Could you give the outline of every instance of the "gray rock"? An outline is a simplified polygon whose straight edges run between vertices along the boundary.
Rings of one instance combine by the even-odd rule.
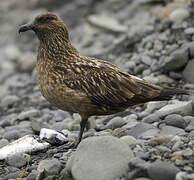
[[[187,124],[194,125],[194,117],[192,116],[185,116],[183,117],[184,119]]]
[[[138,123],[138,124],[129,130],[128,130],[127,134],[132,136],[136,138],[138,138],[142,135],[141,134],[151,129],[156,129],[154,126],[146,123]]]
[[[149,139],[153,137],[159,136],[159,129],[155,128],[156,129],[150,129],[142,133],[141,134],[140,136],[139,134],[139,138],[145,139]]]
[[[175,179],[176,174],[180,171],[179,169],[172,164],[170,163],[159,161],[157,161],[153,163],[148,167],[147,171],[149,176],[152,180],[171,180]]]
[[[166,116],[164,120],[164,123],[171,126],[175,126],[176,127],[185,129],[187,125],[186,121],[185,121],[181,115],[176,114],[172,114],[167,116]]]
[[[26,180],[36,180],[36,179],[38,172],[35,170],[31,170],[33,171],[29,174],[28,175],[26,178]]]
[[[120,139],[129,145],[132,144],[136,144],[137,143],[137,139],[132,136],[122,136]]]
[[[36,61],[36,54],[29,52],[25,54],[23,54],[18,60],[17,58],[16,66],[17,70],[26,72],[31,71],[34,69]]]
[[[142,122],[149,123],[159,122],[161,120],[159,116],[156,114],[151,114],[147,116],[142,119]]]
[[[102,15],[90,15],[88,19],[90,23],[91,23],[96,26],[109,30],[116,32],[124,32],[128,29],[125,26],[120,24],[116,19],[111,17],[112,16],[108,16],[104,14]]]
[[[123,118],[119,117],[115,117],[109,121],[104,127],[104,129],[113,129],[113,130],[117,128],[121,127],[126,124],[126,123]]]
[[[15,95],[8,95],[4,97],[1,102],[1,106],[4,107],[11,106],[17,102],[19,101],[19,97]]]
[[[161,128],[160,135],[178,135],[185,134],[185,131],[183,129],[172,126],[164,126]]]
[[[11,166],[15,167],[20,168],[26,165],[30,160],[30,156],[26,154],[16,154],[18,155],[13,155],[8,157],[6,160],[7,163]]]
[[[33,109],[26,111],[22,112],[18,115],[18,119],[21,120],[28,119],[34,117],[38,117],[40,115],[40,111],[35,109]]]
[[[192,115],[193,113],[192,101],[177,101],[176,103],[167,105],[162,108],[159,110],[155,112],[157,116],[158,115],[160,117],[165,117],[166,115],[173,114],[179,114],[183,116]]]
[[[64,122],[57,122],[52,125],[52,129],[56,130],[57,131],[62,131],[64,129],[68,129],[68,125]]]
[[[180,23],[185,19],[188,17],[189,17],[190,14],[188,9],[184,8],[177,8],[179,9],[175,9],[170,15],[169,18],[172,22],[176,23]]]
[[[188,43],[184,43],[182,46],[182,48],[188,49],[189,53],[189,55],[190,57],[188,58],[193,59],[194,57],[194,42],[190,42]]]
[[[0,148],[1,148],[7,145],[8,143],[9,145],[9,141],[6,139],[1,139],[0,142]]]
[[[191,62],[190,60],[183,71],[183,75],[186,80],[191,83],[194,83],[194,77],[193,79],[194,75],[194,70],[193,72],[194,66],[194,60],[191,60]]]
[[[48,175],[57,175],[61,170],[62,166],[59,160],[54,158],[50,159],[48,159],[40,161],[37,169],[38,173],[38,174],[43,172],[43,171]]]
[[[170,56],[171,57],[166,58],[163,63],[162,66],[164,70],[165,71],[178,70],[184,66],[185,66],[189,58],[188,54],[188,50],[185,48],[181,48],[183,49],[179,49],[173,52]]]
[[[133,158],[133,154],[128,145],[121,140],[117,138],[110,136],[105,136],[101,137],[94,137],[88,138],[82,141],[78,147],[76,152],[70,158],[67,163],[66,170],[71,173],[74,179],[79,180],[84,180],[88,179],[97,180],[113,180],[127,174],[128,168],[128,163],[131,158]]]
[[[194,130],[194,125],[188,125],[185,129],[185,131],[189,132]]]
[[[188,28],[184,30],[185,34],[189,34],[190,35],[194,34],[194,28]]]
[[[150,113],[161,108],[166,105],[167,105],[167,101],[158,101],[154,102],[148,102],[147,105],[146,111],[150,112]]]

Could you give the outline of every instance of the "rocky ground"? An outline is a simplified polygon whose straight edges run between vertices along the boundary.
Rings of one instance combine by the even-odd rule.
[[[50,105],[41,95],[36,83],[36,74],[34,67],[36,60],[36,51],[38,42],[33,33],[18,34],[17,30],[20,25],[29,21],[40,12],[50,11],[58,13],[69,27],[72,42],[83,55],[93,56],[110,61],[126,71],[156,84],[174,86],[194,90],[194,32],[194,7],[191,0],[126,0],[122,1],[116,0],[71,0],[65,1],[39,0],[16,0],[1,0],[0,5],[0,90],[0,148],[19,138],[29,134],[39,135],[40,129],[44,127],[68,133],[70,137],[75,137],[79,130],[79,115],[61,111]],[[52,146],[43,151],[30,154],[19,154],[0,161],[0,179],[23,179],[27,180],[42,179],[72,179],[71,173],[75,180],[128,180],[134,179],[139,180],[194,180],[194,95],[175,97],[172,101],[152,102],[131,108],[125,112],[110,116],[92,117],[91,120],[96,120],[96,128],[84,133],[88,140],[83,141],[75,152],[65,149],[64,145],[60,146]]]

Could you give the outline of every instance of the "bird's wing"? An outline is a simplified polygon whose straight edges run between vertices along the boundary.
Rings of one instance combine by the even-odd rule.
[[[129,105],[131,100],[131,104],[135,104],[136,101],[142,101],[143,97],[144,99],[148,98],[147,90],[143,86],[138,83],[139,81],[146,82],[136,77],[132,76],[127,73],[123,72],[115,66],[109,63],[104,61],[96,60],[97,61],[85,62],[79,62],[72,64],[72,66],[68,68],[62,65],[55,66],[55,71],[60,71],[60,75],[62,72],[64,73],[63,80],[66,86],[77,91],[84,93],[89,97],[92,102],[98,105],[103,106],[124,106]],[[149,87],[148,90],[151,96],[156,96],[158,89],[154,89],[153,87]],[[136,103],[142,103],[138,102]]]

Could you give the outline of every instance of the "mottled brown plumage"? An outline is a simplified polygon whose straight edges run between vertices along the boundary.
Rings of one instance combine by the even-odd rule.
[[[183,94],[188,93],[183,90],[168,88],[163,88],[159,86],[151,84],[127,73],[123,71],[114,65],[102,60],[94,58],[82,56],[79,53],[72,45],[69,40],[68,30],[62,20],[52,13],[46,13],[36,17],[32,24],[25,25],[21,26],[19,31],[22,32],[29,30],[33,30],[40,41],[40,45],[38,51],[37,63],[36,68],[37,68],[39,85],[43,95],[50,103],[63,110],[66,111],[79,113],[82,118],[80,125],[81,127],[79,135],[79,142],[80,142],[88,117],[95,115],[107,115],[123,111],[130,106],[140,103],[144,103],[149,101],[166,100],[170,99],[175,94]]]

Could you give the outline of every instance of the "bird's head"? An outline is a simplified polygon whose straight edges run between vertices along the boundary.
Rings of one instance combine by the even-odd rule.
[[[46,13],[44,14],[38,15],[33,21],[32,23],[22,25],[19,29],[18,33],[29,31],[27,30],[31,30],[35,32],[40,40],[45,37],[48,38],[48,37],[52,37],[53,35],[62,34],[63,37],[68,39],[68,31],[65,24],[63,22],[58,16],[52,13]]]

